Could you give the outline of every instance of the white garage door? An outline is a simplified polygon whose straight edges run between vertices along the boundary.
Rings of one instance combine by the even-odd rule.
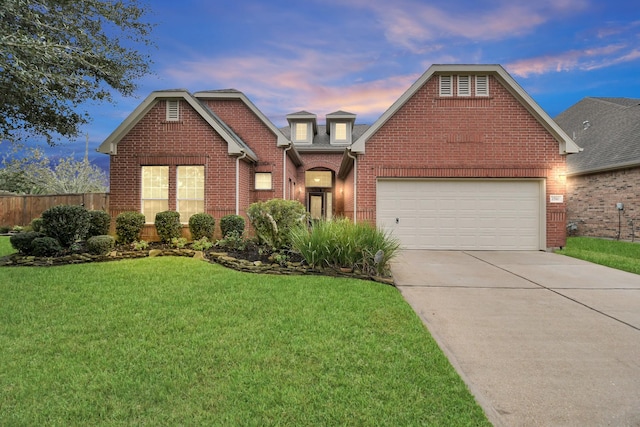
[[[410,249],[471,250],[534,250],[543,249],[540,243],[544,241],[544,219],[542,203],[543,184],[537,180],[379,180],[377,184],[377,224],[400,240],[403,248]]]

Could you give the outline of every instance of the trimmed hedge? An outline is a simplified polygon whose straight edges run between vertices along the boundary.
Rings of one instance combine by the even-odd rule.
[[[155,226],[158,234],[162,242],[167,243],[171,242],[172,239],[181,237],[182,226],[180,220],[180,216],[179,212],[173,211],[164,211],[162,212],[158,212],[155,217]]]
[[[106,212],[102,210],[95,210],[89,211],[90,217],[90,226],[87,235],[87,239],[94,236],[107,235],[109,231],[111,219],[110,215]]]
[[[145,224],[145,217],[142,213],[134,211],[128,211],[120,213],[116,218],[116,230],[117,240],[119,243],[126,244],[132,243],[135,241],[140,240],[141,233]]]
[[[87,248],[90,253],[96,255],[103,255],[107,254],[113,250],[115,246],[115,240],[112,236],[106,235],[96,235],[98,236],[93,236],[87,240]]]
[[[63,251],[62,247],[56,239],[52,237],[45,236],[43,237],[38,237],[33,240],[31,244],[31,255],[42,257],[51,257],[56,255]]]
[[[235,232],[240,236],[242,236],[244,232],[245,226],[245,219],[241,216],[233,214],[225,216],[221,218],[220,223],[221,232],[223,238],[227,237],[230,233]]]
[[[189,228],[191,235],[193,241],[199,240],[204,237],[211,239],[213,236],[215,228],[215,219],[210,214],[204,213],[196,213],[189,218]]]
[[[29,232],[23,232],[15,234],[10,237],[10,243],[15,250],[26,255],[32,255],[32,242],[37,238],[45,237],[45,234],[39,232],[31,231]]]
[[[52,237],[58,241],[63,248],[70,248],[75,242],[85,239],[90,226],[90,214],[83,206],[75,205],[59,205],[50,208],[43,212],[42,216],[43,224],[42,224],[47,236]]]

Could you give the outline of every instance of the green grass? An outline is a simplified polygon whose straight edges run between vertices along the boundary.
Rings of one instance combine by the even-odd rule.
[[[84,426],[89,425],[413,425],[490,425],[479,406],[417,317],[395,288],[372,282],[324,277],[251,275],[192,259],[166,257],[46,268],[30,267],[5,267],[0,269],[0,425]],[[0,253],[12,252],[5,238],[0,238]]]
[[[584,237],[568,237],[566,247],[557,252],[562,254],[618,269],[636,274],[640,274],[640,244],[628,242]]]
[[[0,257],[8,255],[14,252],[15,252],[10,243],[10,238],[5,236],[0,236]]]

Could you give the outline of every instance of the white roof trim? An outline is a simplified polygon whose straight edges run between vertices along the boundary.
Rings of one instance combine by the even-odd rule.
[[[292,142],[287,139],[281,131],[254,105],[244,93],[237,91],[202,91],[200,92],[196,92],[193,96],[198,99],[214,99],[223,98],[221,99],[235,98],[239,99],[246,104],[249,108],[277,137],[277,146],[282,147],[287,146]]]
[[[228,131],[216,121],[206,109],[186,90],[169,90],[167,91],[157,91],[153,92],[124,120],[98,148],[97,151],[102,153],[115,155],[117,152],[117,145],[120,141],[157,103],[161,99],[174,99],[178,98],[185,101],[200,114],[207,123],[227,142],[229,155],[240,155],[244,153],[252,160],[257,161],[257,156],[249,149],[238,144]]]
[[[352,144],[351,151],[355,153],[365,153],[365,143],[435,74],[490,74],[496,76],[504,85],[539,122],[552,134],[559,144],[559,150],[561,154],[577,153],[582,150],[551,118],[531,97],[506,71],[501,65],[433,65],[387,110],[383,114],[371,127]]]

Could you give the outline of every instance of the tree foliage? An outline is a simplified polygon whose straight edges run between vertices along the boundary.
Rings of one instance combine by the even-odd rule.
[[[0,171],[0,190],[21,194],[74,194],[95,192],[99,193],[108,192],[108,179],[106,173],[97,166],[92,164],[87,160],[75,160],[73,155],[52,162],[38,150],[33,150],[30,156],[3,161],[3,167]]]
[[[152,46],[149,36],[152,26],[142,21],[145,11],[136,0],[107,1],[95,0],[72,1],[64,0],[3,0],[0,10],[0,107],[0,140],[14,140],[22,133],[44,136],[49,144],[55,145],[55,136],[73,137],[78,134],[79,126],[89,121],[86,114],[78,111],[80,104],[87,101],[111,100],[113,89],[126,97],[136,90],[135,80],[149,72],[150,61],[148,56],[136,50],[135,46]]]

